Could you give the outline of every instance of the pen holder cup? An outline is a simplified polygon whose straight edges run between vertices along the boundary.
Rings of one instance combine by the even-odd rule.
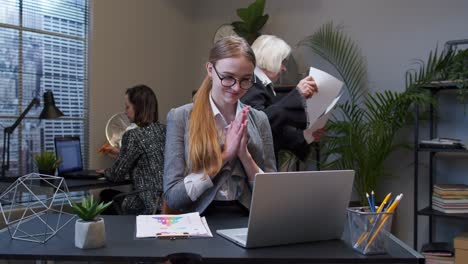
[[[393,213],[391,212],[384,212],[378,213],[370,212],[369,207],[354,207],[350,208],[347,208],[351,246],[357,251],[364,255],[381,254],[386,253],[385,244],[388,234],[391,228]]]

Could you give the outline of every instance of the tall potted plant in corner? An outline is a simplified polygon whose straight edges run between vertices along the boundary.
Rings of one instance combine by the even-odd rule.
[[[337,27],[330,23],[326,23],[316,33],[302,40],[299,44],[310,47],[313,51],[331,64],[337,71],[342,78],[350,98],[346,102],[339,104],[327,126],[327,136],[321,141],[322,158],[321,162],[323,168],[338,169],[352,169],[356,171],[354,187],[360,198],[361,203],[365,204],[366,199],[365,193],[376,189],[379,179],[385,174],[384,163],[389,155],[394,151],[407,145],[395,141],[397,132],[405,125],[410,113],[409,109],[413,103],[429,103],[430,99],[427,94],[415,89],[415,84],[419,84],[431,79],[439,63],[443,60],[443,56],[431,55],[427,67],[422,66],[418,71],[410,75],[411,81],[407,85],[407,89],[401,93],[390,91],[377,92],[372,94],[368,92],[366,64],[356,44]]]
[[[103,212],[106,208],[112,204],[112,201],[107,203],[99,203],[95,202],[92,195],[91,196],[83,198],[81,204],[76,203],[72,202],[72,209],[79,217],[75,223],[75,246],[82,249],[97,248],[104,246],[106,240],[104,219],[102,217],[98,217],[99,214]]]

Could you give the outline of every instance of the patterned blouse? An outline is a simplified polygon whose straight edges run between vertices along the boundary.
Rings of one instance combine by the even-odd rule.
[[[139,127],[125,132],[122,138],[122,145],[119,154],[112,167],[105,170],[105,176],[110,181],[117,182],[131,179],[134,191],[142,191],[134,195],[129,195],[124,198],[121,207],[124,212],[131,212],[137,214],[156,214],[160,209],[163,186],[164,155],[165,141],[165,126],[157,122],[145,127]],[[162,193],[158,195],[158,190]]]

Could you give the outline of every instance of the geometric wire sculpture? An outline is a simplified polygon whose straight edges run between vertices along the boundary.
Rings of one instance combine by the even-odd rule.
[[[64,206],[71,206],[68,188],[63,177],[59,177],[35,173],[31,173],[20,177],[0,195],[0,209],[4,220],[8,228],[11,239],[42,243],[45,243],[73,219],[76,215],[63,211]]]

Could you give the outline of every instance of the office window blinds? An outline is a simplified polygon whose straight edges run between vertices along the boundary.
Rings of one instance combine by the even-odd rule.
[[[88,52],[88,27],[89,23],[88,0],[1,0],[0,5],[0,126],[5,127],[11,126],[34,97],[41,99],[41,106],[31,110],[21,124],[12,135],[10,149],[10,169],[6,175],[22,175],[36,170],[32,154],[42,151],[54,151],[53,139],[57,136],[80,136],[83,144],[84,161],[87,165],[88,141],[88,80],[87,76]],[[51,90],[54,95],[56,104],[66,116],[55,120],[39,120],[38,117],[42,109],[43,93],[47,90]]]

